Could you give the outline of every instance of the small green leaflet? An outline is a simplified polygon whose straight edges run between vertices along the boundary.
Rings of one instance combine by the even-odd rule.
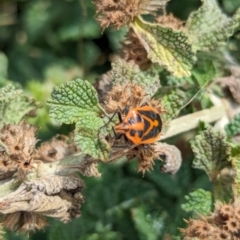
[[[50,108],[50,117],[61,123],[71,124],[72,123],[76,123],[75,134],[75,142],[79,147],[83,153],[91,155],[95,159],[107,160],[109,147],[103,135],[100,140],[100,128],[104,125],[104,121],[101,116],[104,112],[100,105],[98,101],[97,93],[93,86],[87,81],[77,79],[61,85],[52,92],[52,98],[48,100],[48,104]]]
[[[216,181],[217,176],[223,168],[227,167],[231,167],[230,158],[230,145],[226,142],[226,138],[224,134],[220,132],[216,131],[211,128],[206,129],[208,130],[203,131],[198,135],[190,142],[192,150],[193,150],[194,154],[193,168],[201,169],[205,171],[209,177],[211,181]]]
[[[226,43],[229,37],[232,36],[235,31],[239,28],[240,22],[240,10],[239,8],[235,14],[232,19],[223,14],[216,1],[217,0],[202,0],[203,4],[197,11],[192,13],[189,17],[186,24],[187,30],[187,34],[193,46],[194,51],[200,50],[205,51],[209,51],[213,50],[218,46]]]
[[[173,74],[176,78],[186,77],[191,75],[191,68],[195,61],[195,56],[193,52],[187,36],[181,31],[176,31],[171,28],[163,26],[159,24],[154,24],[146,22],[139,18],[135,18],[132,24],[133,29],[136,34],[146,50],[148,54],[148,58],[154,63],[158,63],[160,65],[164,67]]]
[[[30,111],[35,110],[40,107],[40,104],[36,102],[35,101],[34,99],[24,94],[22,90],[20,89],[16,89],[14,85],[10,84],[9,84],[4,87],[0,89],[0,128],[5,124],[18,124]]]
[[[186,212],[193,211],[197,213],[199,213],[206,216],[210,214],[211,211],[213,206],[212,199],[212,193],[208,191],[206,191],[202,189],[195,190],[197,191],[192,192],[185,196],[186,201],[187,202],[181,205],[182,209],[186,211]]]
[[[228,137],[233,137],[235,135],[240,133],[240,114],[236,114],[238,115],[235,115],[233,119],[232,119],[230,123],[225,126],[225,130]]]

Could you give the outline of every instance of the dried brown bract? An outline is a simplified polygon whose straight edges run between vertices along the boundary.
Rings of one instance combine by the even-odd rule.
[[[109,27],[110,25],[119,28],[133,21],[134,17],[138,16],[142,14],[153,14],[159,9],[163,9],[166,5],[169,0],[95,0],[94,3],[96,6],[97,19],[103,29]]]
[[[106,107],[105,106],[105,110],[109,113],[113,113],[117,110],[121,110],[121,111],[127,106],[132,106],[137,107],[138,105],[139,107],[142,102],[147,101],[147,97],[142,87],[135,84],[129,84],[122,86],[120,85],[114,86],[111,90],[106,96],[104,103]]]
[[[18,231],[28,232],[43,228],[46,224],[45,219],[46,216],[55,218],[64,222],[67,222],[74,218],[80,217],[80,213],[79,209],[84,201],[84,198],[81,193],[85,183],[79,178],[60,176],[50,176],[45,178],[37,179],[22,183],[17,190],[6,196],[0,199],[0,212],[5,214],[2,224],[8,229]]]
[[[185,236],[186,240],[194,237],[198,239],[204,239],[208,240],[217,239],[225,239],[229,240],[236,239],[240,239],[240,200],[237,198],[234,202],[226,204],[220,202],[216,203],[214,212],[210,216],[205,218],[202,216],[200,220],[194,219],[187,221],[188,225],[186,229],[181,229]]]
[[[237,65],[236,67],[231,67],[231,76],[225,77],[220,78],[215,81],[220,83],[222,87],[227,87],[231,93],[234,100],[238,103],[240,103],[240,69]]]
[[[35,149],[35,145],[37,141],[36,136],[35,138],[36,129],[25,122],[22,122],[18,125],[6,125],[1,129],[0,134],[0,139],[3,145],[4,149],[0,153],[0,172],[14,172],[18,171],[19,176],[23,177],[25,172],[31,169],[33,160],[33,154]]]
[[[156,18],[156,22],[167,27],[177,30],[185,31],[184,22],[180,20],[175,17],[174,16],[174,15],[170,13],[169,15],[165,15],[159,16]]]
[[[165,143],[158,142],[155,144],[154,151],[155,149],[155,154],[162,158],[164,162],[164,164],[161,168],[161,171],[165,173],[175,174],[179,169],[181,165],[182,161],[181,153],[179,149],[176,146],[167,144]]]
[[[122,44],[121,54],[122,58],[128,62],[132,61],[137,65],[138,65],[141,70],[145,70],[149,68],[150,67],[152,63],[151,62],[147,57],[147,52],[141,43],[139,39],[136,35],[132,29],[130,29],[126,36],[124,41]]]
[[[40,160],[44,162],[50,162],[59,160],[65,157],[75,153],[77,151],[77,147],[67,138],[66,137],[62,137],[55,139],[55,138],[48,142],[43,143],[36,151],[35,155],[34,153],[34,158],[38,160]]]

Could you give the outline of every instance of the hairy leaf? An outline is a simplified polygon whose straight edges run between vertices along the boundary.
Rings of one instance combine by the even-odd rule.
[[[5,124],[15,124],[20,122],[23,118],[25,116],[31,111],[35,110],[40,107],[40,104],[36,102],[31,98],[23,93],[23,91],[19,89],[16,89],[12,84],[8,84],[8,85],[0,89],[0,112],[1,110],[0,119],[0,127],[1,127]]]
[[[212,129],[213,128],[209,128],[198,135],[190,143],[195,157],[193,163],[193,167],[204,170],[209,176],[210,180],[215,181],[217,176],[223,168],[230,166],[230,145],[226,141],[225,135]]]
[[[75,132],[75,137],[74,141],[80,148],[84,153],[89,154],[94,158],[96,159],[100,159],[104,161],[108,159],[108,155],[110,148],[108,144],[105,140],[105,139],[100,137],[100,129],[104,124],[103,119],[95,116],[91,113],[86,113],[86,115],[81,119],[77,122]]]
[[[208,191],[206,191],[202,189],[199,189],[195,191],[188,194],[190,195],[186,195],[185,198],[187,202],[181,205],[182,209],[183,209],[188,212],[191,211],[193,211],[202,215],[206,215],[207,216],[211,212],[213,203],[212,202],[212,193]]]
[[[76,80],[68,82],[64,84],[60,85],[60,87],[54,89],[52,93],[52,98],[48,100],[48,104],[50,108],[50,117],[61,123],[71,124],[76,122],[80,119],[85,117],[85,115],[91,114],[96,117],[103,112],[99,104],[96,91],[93,87],[88,81],[84,81],[77,78]],[[88,124],[91,125],[91,123]]]
[[[158,74],[159,70],[157,66],[153,66],[149,69],[146,71],[141,71],[138,66],[134,65],[134,66],[122,59],[117,59],[116,61],[112,63],[112,69],[107,74],[103,75],[103,79],[107,77],[109,84],[118,85],[118,84],[123,85],[127,84],[130,82],[134,84],[141,85],[144,89],[145,93],[149,94],[151,97],[156,91],[160,85],[159,76]]]
[[[227,42],[228,38],[233,35],[234,32],[239,28],[240,22],[240,10],[239,8],[235,14],[232,19],[223,14],[216,1],[217,0],[202,0],[203,4],[198,11],[192,13],[188,19],[187,24],[188,35],[191,42],[195,51],[197,50],[210,51],[214,49],[218,46]]]
[[[228,137],[232,137],[237,134],[240,133],[240,114],[236,114],[238,115],[235,115],[233,119],[232,119],[230,123],[225,126],[225,130]]]
[[[154,63],[158,63],[160,65],[164,67],[169,71],[176,77],[180,78],[186,76],[191,76],[191,71],[190,71],[195,60],[195,56],[189,43],[187,37],[184,33],[180,31],[176,31],[171,28],[165,27],[159,24],[153,24],[145,22],[137,17],[132,24],[133,28],[141,43],[142,43],[148,54],[148,58]]]
[[[164,107],[164,109],[168,112],[163,117],[167,118],[165,120],[169,119],[173,115],[182,107],[186,98],[186,94],[181,90],[176,88],[161,87],[156,94],[157,97],[161,98],[161,101]]]
[[[76,123],[75,136],[75,141],[83,153],[88,154],[97,159],[106,160],[108,156],[109,147],[107,143],[103,137],[108,133],[101,132],[103,136],[100,136],[100,129],[104,124],[104,120],[99,115],[104,112],[98,101],[97,94],[95,90],[91,84],[87,81],[77,79],[77,80],[68,82],[64,84],[60,85],[60,87],[54,90],[52,94],[52,99],[49,100],[48,103],[50,107],[50,116],[59,122],[68,124],[72,123]]]

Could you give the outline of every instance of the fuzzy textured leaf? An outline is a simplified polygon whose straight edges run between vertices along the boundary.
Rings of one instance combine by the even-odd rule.
[[[179,110],[183,105],[186,98],[186,92],[185,94],[182,90],[175,88],[161,87],[156,94],[156,97],[161,98],[161,101],[164,106],[164,109],[168,112],[163,117],[167,118],[164,120],[166,120],[169,118]]]
[[[214,49],[218,46],[223,44],[227,42],[228,38],[233,35],[234,32],[239,28],[240,22],[240,10],[239,8],[235,14],[232,19],[223,14],[216,1],[217,0],[202,0],[203,4],[197,11],[192,13],[188,19],[186,26],[187,26],[188,34],[190,40],[193,45],[194,50],[210,51]]]
[[[80,119],[83,118],[90,113],[94,116],[98,116],[102,111],[98,101],[97,93],[91,84],[87,81],[76,79],[76,80],[68,82],[64,84],[60,85],[60,87],[54,89],[52,93],[52,98],[48,100],[48,104],[50,108],[50,117],[61,123],[70,124],[76,122]]]
[[[232,119],[230,123],[225,126],[225,130],[228,137],[232,137],[237,134],[240,133],[240,114],[236,114],[238,115],[235,115],[233,119]]]
[[[157,66],[153,66],[149,69],[145,71],[141,71],[138,66],[134,65],[134,66],[122,59],[117,59],[116,61],[112,63],[112,69],[106,74],[102,76],[105,77],[109,78],[109,84],[111,81],[111,84],[116,85],[120,84],[121,85],[127,84],[130,82],[134,84],[141,85],[144,89],[145,93],[150,94],[148,95],[152,96],[160,86],[159,75],[159,70]]]
[[[25,116],[31,111],[35,110],[40,107],[39,103],[35,102],[35,100],[24,94],[22,90],[20,89],[16,89],[12,84],[8,84],[8,85],[0,89],[0,112],[1,110],[0,119],[0,127],[1,127],[5,124],[16,124],[20,122],[23,118]]]
[[[100,138],[100,129],[104,124],[103,118],[99,118],[95,116],[90,112],[87,113],[87,114],[76,123],[75,136],[74,140],[75,142],[85,154],[90,154],[93,158],[98,159],[102,159],[100,160],[105,161],[108,159],[108,155],[110,148],[109,144],[106,142],[104,138]]]
[[[212,129],[213,128],[209,128],[198,135],[190,143],[195,157],[193,163],[193,167],[204,170],[212,181],[216,180],[217,176],[223,168],[230,166],[230,145],[226,141],[225,135]]]
[[[208,191],[206,191],[202,189],[199,189],[195,191],[188,194],[190,195],[186,195],[185,198],[187,202],[181,205],[182,209],[186,211],[186,212],[193,211],[202,215],[209,215],[212,209],[212,193]]]
[[[91,84],[87,81],[78,79],[70,82],[63,84],[58,88],[53,91],[52,95],[52,99],[49,100],[48,103],[50,107],[50,116],[59,122],[68,124],[72,123],[76,123],[75,136],[75,142],[79,147],[83,153],[91,155],[94,158],[103,160],[107,160],[108,155],[109,147],[104,137],[106,133],[102,134],[104,136],[100,137],[100,129],[104,124],[104,120],[99,116],[103,111],[98,101],[97,93]]]
[[[195,56],[193,52],[187,36],[181,31],[176,31],[171,28],[165,27],[159,24],[153,24],[145,22],[137,17],[132,24],[133,28],[141,43],[142,43],[148,54],[148,58],[154,63],[158,63],[160,65],[164,67],[169,71],[176,77],[180,78],[186,76],[191,76],[191,68],[195,61]]]

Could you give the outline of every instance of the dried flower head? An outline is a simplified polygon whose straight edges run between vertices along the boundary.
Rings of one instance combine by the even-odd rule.
[[[132,61],[137,65],[138,65],[141,70],[145,70],[149,68],[151,66],[151,62],[147,57],[147,52],[141,43],[139,39],[136,35],[132,29],[130,29],[125,38],[124,42],[122,43],[122,47],[121,54],[122,58],[128,62]]]
[[[186,229],[181,229],[181,232],[187,237],[184,239],[191,238],[195,238],[195,237],[199,239],[211,239],[218,229],[210,224],[206,221],[202,220],[198,220],[190,219],[188,222],[187,220],[188,226]]]
[[[97,19],[99,22],[102,28],[104,29],[111,25],[118,28],[129,23],[133,21],[134,17],[138,16],[142,14],[153,14],[159,9],[163,9],[169,0],[95,0],[94,3],[96,6]]]
[[[193,237],[196,237],[200,239],[204,239],[209,240],[214,239],[228,239],[226,240],[239,239],[240,237],[240,223],[239,212],[240,214],[239,198],[236,198],[234,202],[231,202],[227,204],[216,202],[214,211],[211,215],[206,218],[202,220],[192,219],[188,222],[187,220],[188,226],[186,229],[181,230],[184,234],[186,239]],[[196,226],[199,227],[199,224],[203,224],[203,222],[208,225],[209,229],[209,234],[205,235],[205,239],[202,234],[201,236],[199,231],[197,231]]]
[[[13,172],[17,171],[21,176],[31,168],[33,159],[33,154],[35,149],[35,145],[37,141],[35,137],[36,129],[25,122],[21,122],[20,124],[16,125],[6,125],[1,129],[0,134],[0,139],[4,146],[4,150],[0,152],[0,171],[7,172]]]
[[[135,106],[140,106],[140,104],[148,99],[142,87],[134,84],[128,84],[123,86],[119,85],[113,87],[110,92],[107,93],[104,103],[106,107],[105,108],[106,112],[112,113],[116,111],[116,110],[120,110],[122,111],[125,107],[126,106],[132,106],[137,107]]]
[[[167,27],[177,30],[185,31],[184,22],[180,20],[175,17],[174,16],[171,12],[169,15],[165,15],[159,16],[156,18],[156,22]]]
[[[68,138],[62,136],[55,139],[55,138],[48,142],[43,143],[36,151],[34,155],[34,158],[41,161],[46,162],[56,161],[61,159],[76,152],[77,151],[77,147],[72,143],[71,142]]]

